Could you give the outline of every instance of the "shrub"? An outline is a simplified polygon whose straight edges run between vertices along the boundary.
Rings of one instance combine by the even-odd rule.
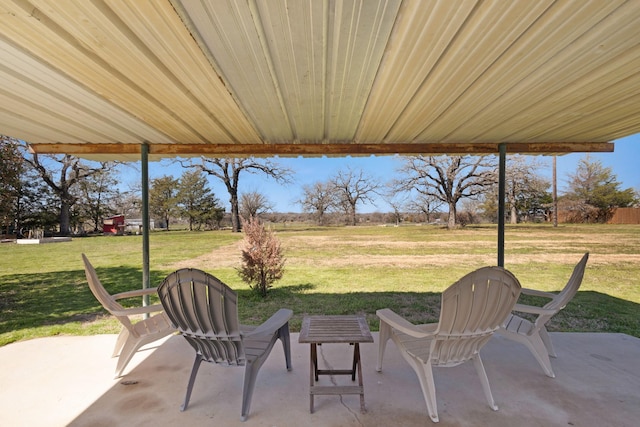
[[[242,279],[253,289],[259,292],[264,297],[269,289],[275,281],[281,279],[283,275],[285,262],[279,241],[271,230],[266,229],[263,223],[256,217],[251,217],[248,221],[242,220],[242,227],[245,234],[243,242],[242,253],[242,266],[238,269],[238,273]]]

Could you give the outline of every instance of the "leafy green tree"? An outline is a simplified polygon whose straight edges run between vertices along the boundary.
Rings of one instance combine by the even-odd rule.
[[[102,170],[88,177],[78,185],[79,194],[78,197],[78,222],[82,223],[86,220],[92,222],[94,232],[98,232],[105,218],[118,213],[114,207],[114,203],[118,193],[116,187],[117,181],[110,170]]]
[[[15,224],[15,219],[16,207],[19,196],[19,191],[21,184],[21,177],[24,171],[24,166],[23,159],[18,141],[12,138],[0,134],[0,230],[0,234],[9,233],[9,227]]]
[[[242,253],[242,266],[237,270],[240,277],[262,296],[266,296],[268,290],[276,280],[283,278],[285,261],[280,243],[273,232],[265,227],[258,217],[252,217],[247,221],[243,220],[243,228],[245,235],[243,242]]]
[[[149,191],[149,209],[152,214],[165,222],[167,230],[169,230],[171,218],[177,215],[179,211],[177,194],[178,192],[179,181],[173,177],[165,175],[159,178],[152,179]]]
[[[200,171],[194,170],[183,173],[178,185],[176,197],[178,206],[182,215],[188,218],[190,231],[194,230],[194,226],[198,228],[209,223],[220,221],[224,210],[218,206],[219,202],[211,191],[207,186],[207,180],[205,175]]]
[[[633,188],[621,189],[616,176],[610,167],[604,167],[601,161],[593,160],[587,155],[579,161],[576,172],[569,176],[568,190],[561,201],[561,208],[570,212],[568,220],[576,222],[601,223],[607,222],[613,215],[615,208],[632,206],[636,200]]]
[[[50,232],[55,232],[59,225],[60,209],[59,199],[52,189],[45,182],[41,180],[36,172],[27,168],[23,173],[18,191],[18,196],[15,209],[15,214],[16,233],[21,237],[26,237],[29,230],[34,230],[39,229]]]

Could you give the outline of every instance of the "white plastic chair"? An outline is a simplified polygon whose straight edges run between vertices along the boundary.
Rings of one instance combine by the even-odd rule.
[[[379,346],[377,368],[378,373],[382,370],[382,361],[388,338],[392,339],[403,357],[411,366],[418,376],[430,418],[435,422],[439,421],[432,367],[452,367],[472,359],[481,382],[486,399],[493,410],[498,409],[491,392],[488,380],[479,352],[492,336],[512,310],[520,294],[520,285],[516,277],[508,271],[500,267],[485,267],[468,274],[452,285],[442,293],[440,318],[437,324],[414,325],[389,309],[378,310],[377,314],[380,319]]]
[[[522,294],[548,298],[552,300],[542,307],[519,304],[515,304],[514,311],[536,315],[536,320],[532,322],[512,313],[498,332],[507,338],[521,343],[527,346],[544,371],[547,376],[554,378],[555,374],[552,368],[549,356],[556,358],[557,356],[545,325],[552,317],[566,306],[576,294],[582,282],[589,253],[585,253],[574,269],[572,274],[563,290],[557,294],[524,288],[522,290]]]
[[[161,305],[142,306],[129,308],[125,308],[116,300],[155,294],[156,288],[143,289],[125,292],[112,295],[107,292],[101,283],[94,268],[86,256],[82,254],[85,270],[85,274],[90,288],[93,294],[106,310],[120,321],[123,327],[117,339],[112,358],[119,355],[115,371],[116,377],[120,377],[125,368],[139,348],[147,344],[172,334],[176,331],[170,324],[169,319],[165,316]],[[150,314],[157,313],[151,317],[132,322],[132,316],[138,317],[142,314]]]

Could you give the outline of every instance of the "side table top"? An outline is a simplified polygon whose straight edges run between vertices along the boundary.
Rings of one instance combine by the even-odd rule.
[[[304,316],[301,329],[299,336],[299,343],[349,343],[372,342],[374,341],[364,316],[358,315],[335,315],[331,316]]]

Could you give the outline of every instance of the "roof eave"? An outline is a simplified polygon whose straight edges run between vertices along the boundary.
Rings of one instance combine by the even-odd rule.
[[[325,155],[329,156],[414,154],[431,155],[454,154],[477,155],[498,153],[501,142],[453,143],[282,143],[244,144],[148,144],[148,154],[159,157],[199,156],[230,157],[266,156],[312,156]],[[141,154],[141,145],[128,144],[87,143],[83,144],[45,143],[29,145],[32,152],[42,154],[72,154],[81,157],[89,155],[112,155],[116,158],[121,155]],[[507,153],[533,154],[542,155],[564,154],[574,152],[614,152],[614,142],[504,142]]]

